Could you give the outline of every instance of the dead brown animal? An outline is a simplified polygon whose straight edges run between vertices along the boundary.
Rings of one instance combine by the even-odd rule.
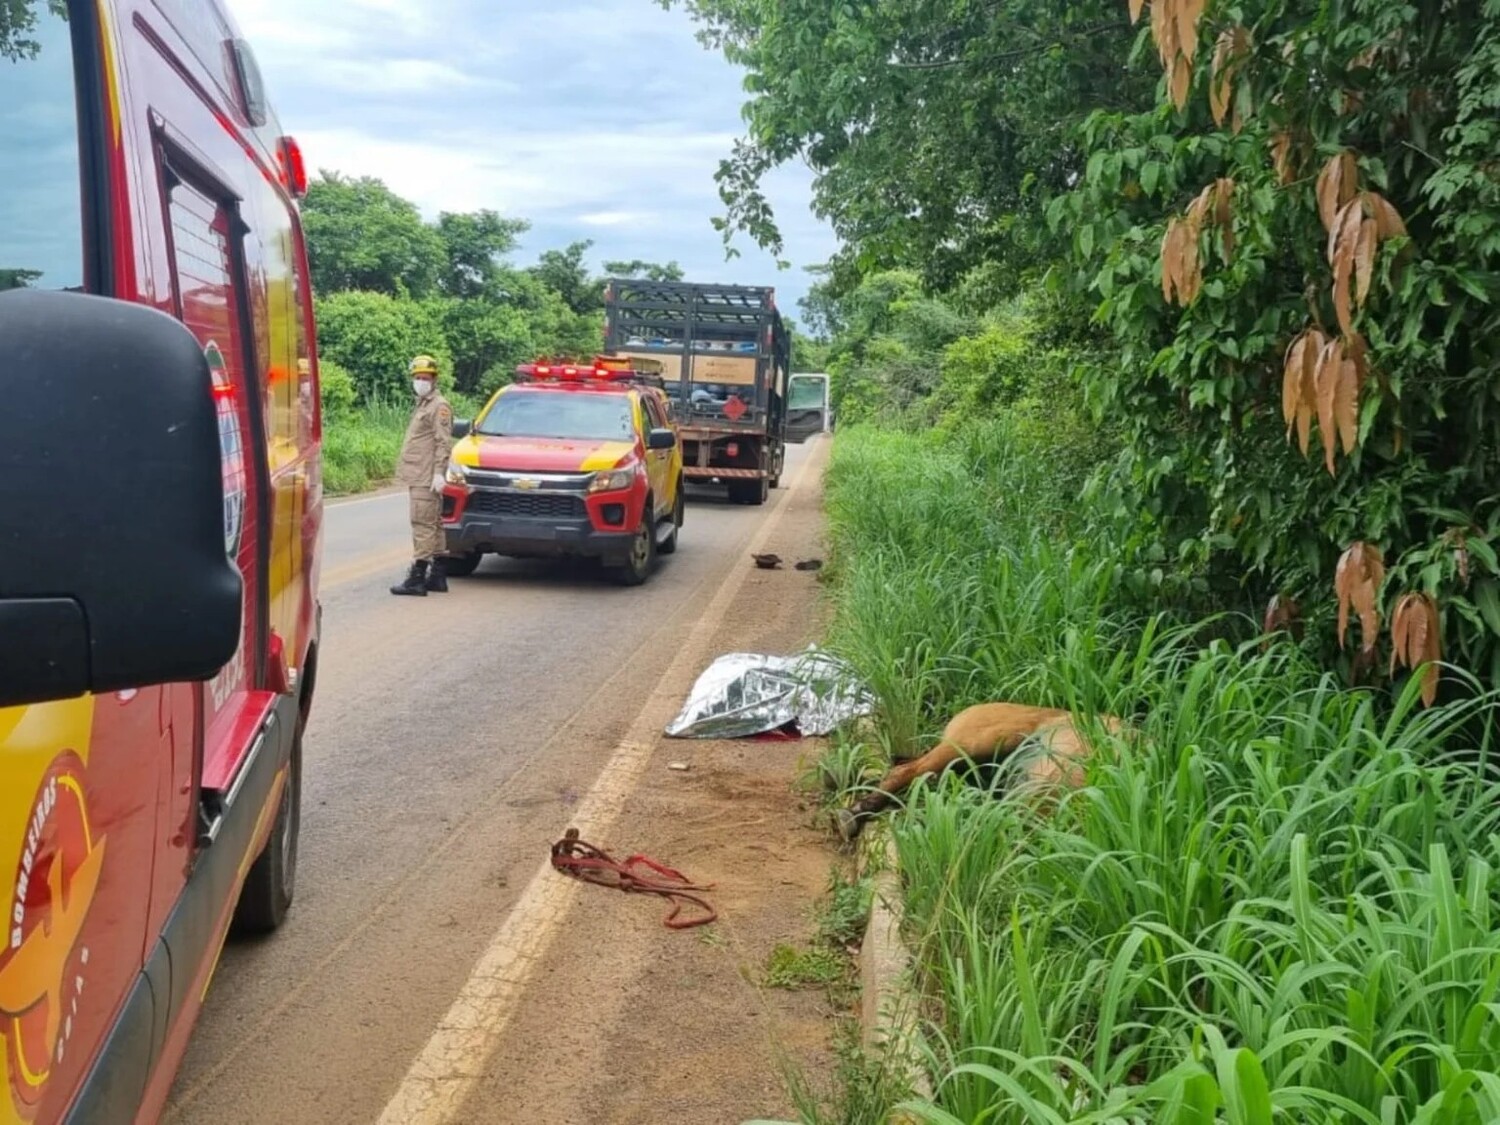
[[[1088,740],[1088,726],[1068,711],[1006,703],[984,703],[964,709],[949,722],[937,746],[920,757],[893,767],[874,791],[837,814],[839,830],[846,840],[857,838],[864,822],[889,806],[899,794],[920,776],[936,774],[965,759],[977,763],[1002,761],[1024,746],[1027,751],[1010,793],[1046,796],[1060,786],[1078,788],[1085,779],[1084,762],[1093,750]],[[1108,734],[1119,734],[1124,726],[1115,716],[1102,715],[1096,720]]]

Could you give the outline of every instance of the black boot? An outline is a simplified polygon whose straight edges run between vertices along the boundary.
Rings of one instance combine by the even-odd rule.
[[[426,590],[430,592],[444,593],[448,592],[448,585],[446,576],[445,559],[441,556],[432,558],[425,586]]]
[[[400,585],[391,587],[390,593],[400,596],[427,596],[427,574],[428,564],[426,560],[417,560],[413,564],[405,580]]]

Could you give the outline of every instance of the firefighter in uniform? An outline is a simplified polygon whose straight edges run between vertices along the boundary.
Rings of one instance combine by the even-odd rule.
[[[393,595],[426,596],[428,592],[446,592],[448,588],[444,568],[445,538],[441,520],[442,495],[453,442],[451,406],[437,389],[437,362],[425,354],[412,360],[409,369],[417,402],[404,440],[397,467],[397,482],[408,487],[414,550],[414,561],[404,582],[391,588]]]

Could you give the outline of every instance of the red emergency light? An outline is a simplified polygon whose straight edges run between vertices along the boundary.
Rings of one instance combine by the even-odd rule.
[[[307,195],[308,183],[304,157],[298,143],[291,136],[282,136],[279,141],[278,156],[282,183],[294,198],[301,199]]]
[[[589,379],[608,381],[622,381],[638,378],[639,374],[629,367],[615,367],[610,364],[621,362],[601,357],[589,364],[559,363],[544,361],[518,365],[516,371],[518,375],[536,379],[547,379],[574,382]]]

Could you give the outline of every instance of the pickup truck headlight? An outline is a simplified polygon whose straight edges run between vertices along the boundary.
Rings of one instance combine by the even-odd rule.
[[[589,488],[590,493],[618,491],[630,488],[634,482],[638,471],[635,466],[628,468],[599,472],[595,474]]]
[[[449,484],[459,485],[463,485],[467,483],[467,471],[465,467],[451,460],[446,470],[446,479]]]

